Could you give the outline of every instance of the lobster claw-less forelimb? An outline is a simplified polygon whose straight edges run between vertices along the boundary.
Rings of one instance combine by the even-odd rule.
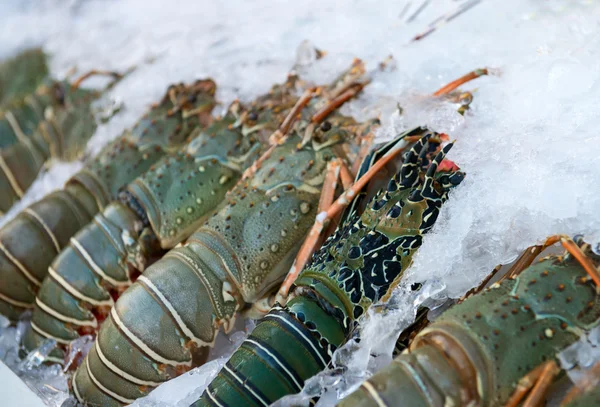
[[[409,264],[413,253],[419,247],[422,233],[430,229],[450,186],[444,188],[440,182],[444,174],[435,171],[449,147],[438,154],[431,164],[429,173],[424,171],[425,161],[429,154],[439,146],[437,138],[427,134],[416,143],[408,154],[400,172],[390,180],[388,186],[377,194],[360,216],[356,211],[357,203],[350,208],[343,222],[299,274],[286,307],[276,304],[232,357],[195,405],[268,405],[286,395],[300,391],[305,380],[324,369],[329,362],[335,349],[345,341],[356,320],[372,302],[382,298],[393,285],[395,280]],[[408,136],[423,135],[427,131],[419,128],[405,134],[366,158],[358,176],[368,173],[368,168]]]
[[[131,129],[105,147],[98,155],[68,181],[63,189],[52,193],[24,210],[0,230],[0,314],[16,320],[24,309],[31,308],[36,294],[51,262],[77,231],[92,220],[95,213],[117,197],[120,188],[145,171],[168,151],[181,145],[198,125],[207,125],[214,102],[215,83],[207,79],[190,85],[177,85],[170,88],[168,93],[176,96],[175,100],[167,96],[155,106]],[[55,281],[69,292],[81,281]],[[191,109],[199,110],[198,114],[183,119],[182,114]]]
[[[314,111],[320,105],[318,99],[301,113],[302,117],[297,125],[264,155],[249,177],[241,181],[227,196],[225,205],[181,246],[169,251],[164,258],[150,266],[118,301],[100,330],[95,345],[73,378],[73,389],[79,400],[107,405],[127,403],[147,393],[154,386],[200,363],[207,346],[211,346],[220,327],[227,331],[232,328],[236,311],[266,296],[277,286],[288,269],[299,246],[313,222],[328,161],[335,159],[336,146],[354,136],[361,136],[370,131],[370,125],[359,126],[347,118],[339,116],[330,117],[327,126],[311,126],[310,116],[306,120],[306,112]],[[305,131],[312,131],[311,141],[303,145]],[[141,382],[156,384],[140,387]],[[345,130],[346,123],[352,131]]]
[[[436,321],[416,335],[408,352],[399,356],[390,365],[367,380],[357,391],[341,402],[340,406],[371,406],[392,405],[395,400],[406,400],[407,404],[424,406],[467,405],[490,406],[506,405],[515,406],[531,390],[524,406],[536,405],[557,370],[554,360],[559,352],[580,338],[583,333],[596,326],[600,320],[600,299],[595,281],[599,275],[597,270],[600,260],[581,239],[575,242],[562,236],[550,241],[561,240],[569,253],[563,256],[551,255],[522,270],[516,270],[514,275],[470,297],[442,314]]]
[[[163,255],[165,249],[169,249],[181,242],[205,222],[206,218],[224,200],[225,196],[265,145],[268,138],[294,104],[297,98],[293,95],[295,79],[291,78],[286,84],[274,86],[270,92],[247,106],[234,102],[225,116],[204,129],[199,129],[182,149],[166,156],[123,189],[120,201],[112,203],[87,226],[70,239],[70,243],[51,265],[51,276],[43,282],[34,308],[32,328],[24,335],[25,350],[34,350],[47,338],[54,338],[62,345],[82,334],[94,334],[112,306],[112,301],[125,291],[152,260]],[[55,283],[61,278],[86,282],[72,292],[67,291]],[[55,360],[62,357],[62,349],[53,351]]]

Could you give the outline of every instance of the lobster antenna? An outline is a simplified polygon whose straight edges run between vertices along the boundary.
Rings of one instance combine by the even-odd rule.
[[[476,69],[461,77],[449,83],[441,88],[432,95],[436,96],[440,96],[445,95],[449,93],[457,88],[463,84],[484,75],[488,75],[488,68],[482,68],[480,69]]]
[[[79,88],[82,83],[89,78],[95,76],[110,76],[114,77],[113,82],[116,80],[120,80],[123,76],[119,73],[114,71],[96,70],[92,70],[82,75],[73,82],[72,86],[73,90]]]
[[[348,85],[346,90],[342,93],[333,99],[317,112],[313,116],[311,120],[312,123],[317,124],[323,121],[329,114],[349,100],[356,96],[369,82],[365,81],[366,82],[354,82]]]

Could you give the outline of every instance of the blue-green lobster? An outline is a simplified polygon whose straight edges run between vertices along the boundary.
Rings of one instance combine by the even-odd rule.
[[[81,334],[95,334],[116,300],[151,262],[187,238],[196,230],[222,201],[244,172],[267,146],[269,137],[280,125],[298,100],[296,93],[297,78],[291,75],[285,84],[274,86],[269,93],[246,105],[236,101],[229,108],[226,114],[192,136],[190,141],[179,150],[164,157],[120,192],[120,200],[109,204],[93,221],[74,236],[49,268],[50,275],[43,282],[36,299],[31,326],[25,335],[23,344],[26,350],[34,350],[47,338],[53,338],[62,346],[50,355],[50,359],[60,362],[65,358],[62,349]]]
[[[238,311],[261,305],[270,297],[285,275],[315,217],[326,173],[337,168],[350,141],[370,135],[375,121],[359,123],[334,111],[344,101],[356,94],[364,85],[352,82],[318,98],[302,97],[298,104],[306,107],[292,116],[298,120],[288,131],[282,130],[275,132],[272,146],[253,165],[242,180],[229,192],[223,205],[181,246],[170,251],[159,261],[150,266],[118,300],[100,329],[96,342],[74,375],[72,382],[73,392],[80,401],[108,406],[126,404],[146,394],[161,383],[202,363],[220,328],[228,332],[232,327]]]
[[[435,154],[440,147],[441,136],[418,127],[402,135],[367,157],[358,175],[366,174],[369,166],[396,149],[408,139],[418,138],[406,156],[400,171],[389,180],[388,184],[373,197],[361,213],[359,209],[364,196],[354,202],[347,212],[342,223],[300,272],[285,305],[276,304],[258,324],[250,336],[233,355],[219,374],[211,383],[194,406],[266,406],[286,395],[300,391],[305,380],[327,367],[336,348],[344,343],[353,329],[357,320],[372,303],[386,298],[411,262],[412,257],[421,244],[423,236],[434,224],[449,191],[463,180],[464,175],[455,165],[443,159],[453,144],[448,144]]]
[[[110,143],[65,184],[64,188],[52,193],[25,209],[0,230],[0,313],[12,320],[17,319],[24,310],[33,308],[34,299],[52,261],[69,242],[72,236],[91,221],[96,213],[116,199],[121,188],[146,171],[168,152],[176,151],[198,127],[204,127],[210,124],[216,86],[212,80],[200,80],[189,85],[179,84],[170,86],[164,98],[147,112],[134,127]],[[105,229],[105,233],[111,233],[111,229]]]
[[[540,405],[553,377],[559,372],[554,360],[559,352],[580,338],[582,334],[600,323],[600,298],[598,294],[600,258],[580,236],[574,240],[561,236],[553,236],[545,244],[528,249],[503,280],[455,305],[416,335],[409,348],[389,365],[362,384],[359,389],[341,402],[340,406],[382,407],[396,405],[398,399],[411,406],[492,406],[505,405],[511,407],[521,405],[531,407]],[[563,255],[550,255],[531,265],[533,261],[545,248],[560,240],[568,251]],[[598,397],[597,392],[589,397]]]

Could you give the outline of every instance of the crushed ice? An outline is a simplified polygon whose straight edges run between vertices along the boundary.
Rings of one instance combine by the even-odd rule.
[[[316,83],[329,80],[355,57],[363,58],[372,67],[392,53],[396,66],[376,75],[358,100],[345,107],[346,111],[360,118],[379,115],[384,125],[377,136],[383,140],[415,125],[427,125],[458,140],[449,157],[469,174],[443,210],[434,231],[427,237],[403,283],[381,313],[372,311],[362,329],[360,343],[351,341],[336,352],[333,369],[309,380],[303,392],[277,404],[305,403],[311,396],[322,395],[319,405],[328,406],[352,390],[362,380],[390,361],[393,343],[401,330],[411,323],[418,304],[438,305],[458,296],[477,283],[498,264],[513,261],[521,250],[553,233],[585,234],[592,244],[600,242],[600,171],[597,94],[600,89],[599,35],[600,5],[587,1],[556,0],[541,2],[517,0],[457,1],[405,1],[323,2],[316,0],[255,3],[235,1],[224,4],[187,1],[166,9],[160,1],[126,0],[120,2],[49,0],[1,3],[0,12],[6,17],[0,30],[0,58],[28,45],[41,44],[53,54],[52,71],[62,76],[76,64],[79,72],[94,68],[123,70],[138,64],[138,69],[110,92],[109,96],[125,100],[124,111],[100,127],[89,146],[92,153],[133,123],[153,100],[158,98],[169,83],[209,76],[217,81],[222,109],[235,97],[246,101],[266,90],[273,82],[283,80],[297,57],[296,68]],[[180,406],[197,396],[223,363],[230,350],[198,370],[160,387],[137,405]],[[475,94],[471,109],[463,118],[450,105],[429,96],[437,88],[474,68],[495,67],[494,75],[483,77],[464,87]],[[17,361],[14,349],[19,330],[0,323],[0,357],[14,369]],[[56,389],[55,399],[47,398],[49,405],[60,405],[63,374],[59,371],[53,376],[24,378],[33,389]],[[68,172],[58,169],[45,188],[38,183],[30,193],[37,197],[60,185]],[[316,56],[306,45],[294,54],[294,50],[306,39],[328,54],[315,62]],[[433,26],[438,29],[418,41],[411,41],[417,34],[428,33]],[[424,283],[418,292],[410,288],[416,283]]]

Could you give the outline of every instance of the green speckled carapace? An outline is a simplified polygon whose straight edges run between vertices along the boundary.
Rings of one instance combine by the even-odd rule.
[[[357,391],[341,402],[341,406],[363,406],[376,407],[396,405],[396,400],[405,400],[410,406],[493,406],[504,405],[513,392],[518,381],[537,366],[556,357],[559,352],[580,338],[582,334],[598,324],[600,316],[600,298],[596,287],[578,261],[569,254],[549,256],[530,266],[515,277],[497,283],[448,310],[415,337],[408,352],[401,355],[388,366],[365,382]],[[580,239],[578,243],[598,268],[600,259]]]

